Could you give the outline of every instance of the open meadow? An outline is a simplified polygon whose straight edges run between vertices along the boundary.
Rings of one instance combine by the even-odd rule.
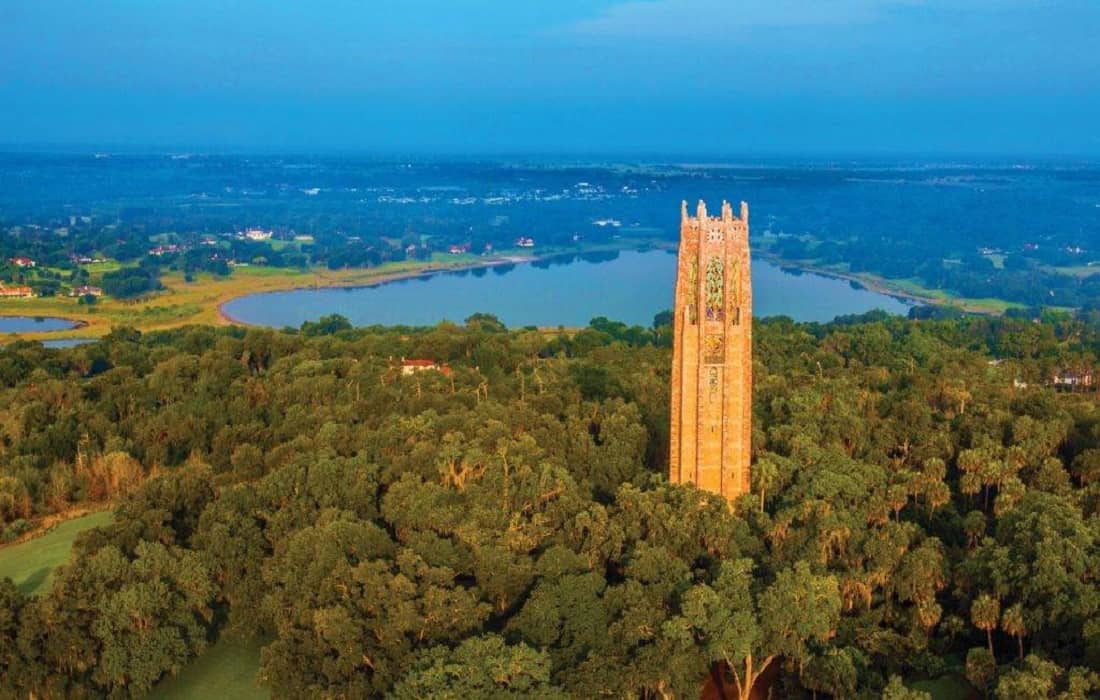
[[[0,579],[10,577],[22,594],[39,595],[48,590],[54,569],[67,561],[74,540],[80,533],[92,528],[108,524],[113,521],[113,511],[100,511],[63,522],[44,534],[17,544],[0,547]]]
[[[236,700],[263,700],[270,697],[270,691],[257,685],[256,678],[259,669],[261,643],[256,640],[248,640],[221,638],[202,655],[190,663],[176,676],[166,678],[153,689],[149,695],[150,700],[200,700],[208,698],[232,698]]]

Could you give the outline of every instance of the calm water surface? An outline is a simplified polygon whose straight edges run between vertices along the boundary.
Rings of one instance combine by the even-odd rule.
[[[13,333],[44,332],[74,329],[78,324],[72,320],[60,318],[48,317],[14,316],[0,316],[0,333]]]
[[[48,348],[61,349],[74,347],[90,343],[95,342],[96,338],[61,338],[57,339],[49,339],[41,341],[42,345]]]
[[[656,312],[671,308],[676,269],[676,254],[668,251],[647,251],[577,257],[432,275],[359,288],[297,290],[250,295],[229,301],[222,310],[242,323],[275,327],[296,326],[328,314],[339,313],[356,325],[431,325],[443,320],[459,322],[477,311],[494,314],[509,326],[583,326],[599,315],[631,324],[650,325]],[[752,267],[755,315],[762,316],[787,315],[799,321],[828,321],[839,315],[861,313],[878,308],[896,314],[907,314],[909,306],[893,297],[853,287],[849,282],[807,273],[788,272],[766,261],[755,260]]]

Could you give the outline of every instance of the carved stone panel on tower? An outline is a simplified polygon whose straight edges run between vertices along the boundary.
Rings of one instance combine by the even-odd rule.
[[[734,217],[731,205],[723,201],[720,217],[708,217],[705,204],[700,200],[695,217],[689,216],[686,201],[681,207],[681,237],[675,296],[670,455],[670,480],[675,483],[689,482],[732,499],[749,490],[751,443],[752,355],[752,304],[747,204],[742,203],[739,217]]]

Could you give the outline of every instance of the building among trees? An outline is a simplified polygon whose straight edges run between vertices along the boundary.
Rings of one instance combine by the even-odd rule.
[[[699,202],[696,217],[689,217],[686,201],[682,203],[681,236],[675,298],[671,407],[670,482],[677,483],[689,482],[731,500],[750,489],[752,378],[752,303],[748,233],[748,205],[742,201],[739,216],[734,217],[730,203],[723,201],[720,217],[708,217],[704,201]]]
[[[7,287],[0,284],[0,298],[28,298],[33,296],[33,289],[28,286],[19,286]]]

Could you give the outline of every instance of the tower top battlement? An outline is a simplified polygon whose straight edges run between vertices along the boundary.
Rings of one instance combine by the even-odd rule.
[[[682,225],[698,225],[705,222],[723,222],[730,223],[739,222],[747,227],[749,215],[748,203],[743,200],[740,204],[740,213],[736,218],[733,214],[732,205],[726,200],[722,201],[720,216],[714,217],[708,216],[705,201],[700,199],[697,206],[696,216],[692,217],[688,211],[688,204],[686,200],[682,200],[681,211],[681,217]]]

